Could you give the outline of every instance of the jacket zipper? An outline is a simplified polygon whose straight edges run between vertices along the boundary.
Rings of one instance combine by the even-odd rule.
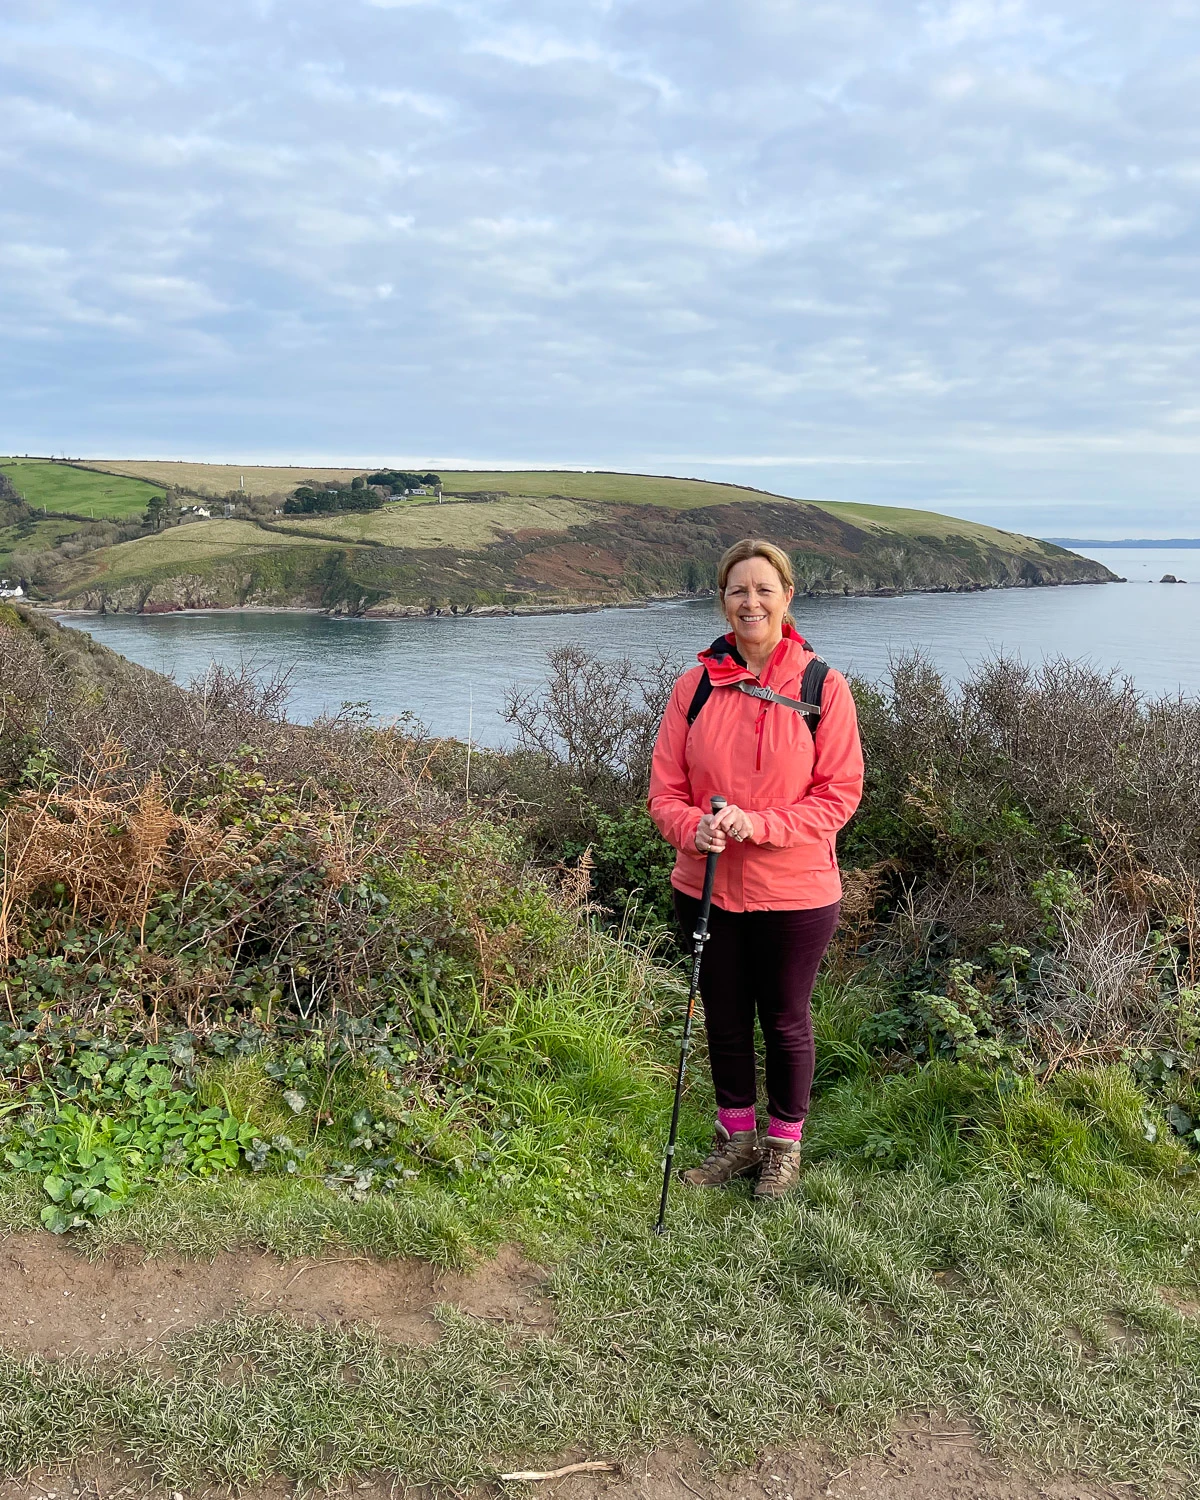
[[[757,742],[755,771],[761,771],[763,742],[768,704],[763,702],[758,715],[756,727],[757,731]],[[768,679],[770,675],[770,669],[773,664],[774,658],[768,663],[760,680],[763,687],[769,686]]]

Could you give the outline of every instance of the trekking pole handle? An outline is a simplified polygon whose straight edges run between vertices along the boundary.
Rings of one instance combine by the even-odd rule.
[[[703,927],[706,928],[714,883],[718,856],[716,851],[710,850],[707,855],[700,916]],[[715,794],[711,799],[711,807],[714,817],[727,805],[727,799]]]

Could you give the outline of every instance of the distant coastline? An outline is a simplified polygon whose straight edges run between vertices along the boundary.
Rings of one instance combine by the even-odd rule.
[[[1115,540],[1105,540],[1078,538],[1050,537],[1043,539],[1053,544],[1072,549],[1078,547],[1124,549],[1145,549],[1200,548],[1200,538],[1184,538],[1158,539],[1138,538]]]

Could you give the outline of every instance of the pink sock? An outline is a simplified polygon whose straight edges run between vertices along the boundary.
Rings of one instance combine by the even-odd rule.
[[[770,1115],[768,1123],[768,1136],[778,1139],[792,1141],[799,1141],[802,1136],[804,1121],[792,1122],[784,1121]]]
[[[717,1117],[720,1124],[730,1135],[756,1129],[756,1113],[754,1105],[737,1109],[718,1109]]]

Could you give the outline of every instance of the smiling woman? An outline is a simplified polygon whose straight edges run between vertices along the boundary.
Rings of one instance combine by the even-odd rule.
[[[738,1177],[757,1173],[756,1199],[776,1199],[798,1183],[802,1129],[808,1109],[815,1059],[810,1002],[817,971],[837,925],[841,892],[834,842],[862,798],[863,763],[853,699],[840,673],[825,672],[815,731],[801,710],[814,653],[795,629],[788,612],[795,586],[787,555],[769,542],[748,538],[727,549],[717,569],[721,604],[730,628],[676,684],[662,722],[653,758],[648,806],[656,826],[678,853],[672,875],[676,913],[685,942],[696,925],[707,855],[721,852],[700,981],[718,1113],[712,1152],[683,1178],[694,1187],[721,1187]],[[769,1119],[763,1141],[756,1131],[755,1017],[764,1036]],[[715,795],[727,800],[720,812],[706,811]],[[708,696],[698,694],[707,676]]]

